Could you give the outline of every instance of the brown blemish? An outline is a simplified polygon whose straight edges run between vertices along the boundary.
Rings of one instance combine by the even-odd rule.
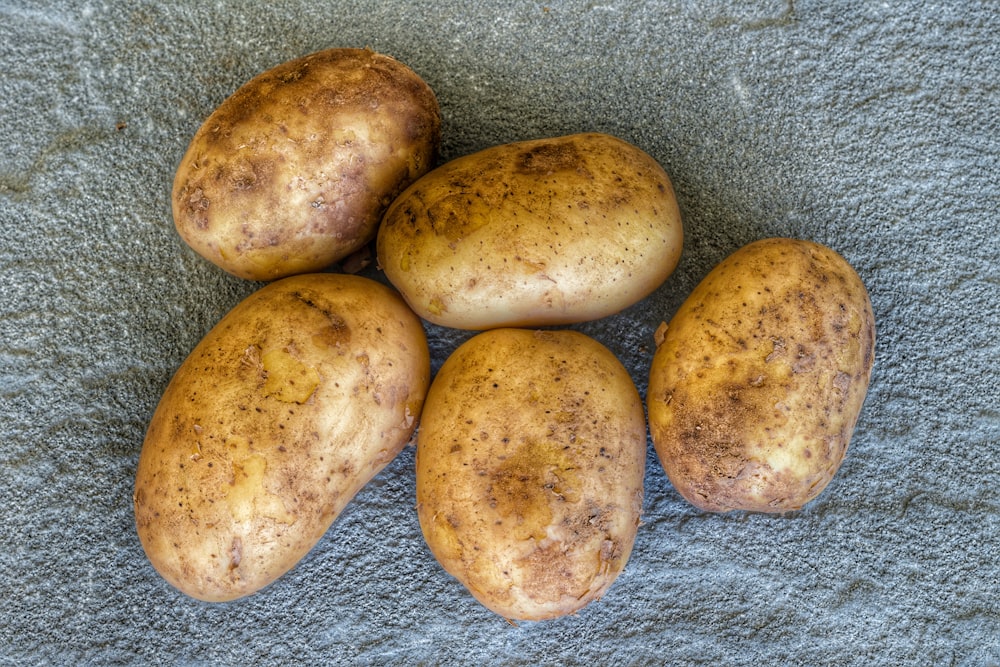
[[[765,359],[765,362],[769,363],[782,356],[785,354],[785,341],[781,338],[772,338],[773,349],[771,353],[769,353]]]
[[[518,525],[514,532],[519,540],[534,537],[539,540],[545,538],[545,528],[552,520],[552,510],[549,504],[556,496],[573,503],[579,499],[578,480],[571,458],[564,450],[542,442],[524,444],[496,467],[490,476],[489,497],[491,504],[495,506],[499,515],[516,517]],[[544,489],[550,493],[540,493]]]
[[[237,536],[231,541],[229,569],[231,571],[239,567],[241,563],[243,555],[243,547],[241,538]]]
[[[517,173],[533,176],[547,175],[560,171],[571,170],[575,172],[582,163],[579,152],[573,143],[552,141],[538,144],[519,154],[515,159],[514,168]]]

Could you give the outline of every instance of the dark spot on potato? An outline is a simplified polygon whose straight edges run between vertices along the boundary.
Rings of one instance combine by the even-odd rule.
[[[574,143],[554,141],[539,143],[539,144],[519,154],[515,159],[514,168],[517,173],[532,175],[543,175],[565,170],[576,170],[581,163],[581,157]]]
[[[230,557],[229,570],[234,570],[239,567],[242,560],[243,552],[243,547],[241,538],[237,536],[233,538],[230,550]]]

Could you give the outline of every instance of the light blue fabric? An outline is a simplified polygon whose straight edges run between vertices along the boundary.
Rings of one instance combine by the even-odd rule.
[[[531,3],[311,2],[0,2],[0,601],[0,664],[328,665],[1000,665],[1000,305],[1000,190],[1000,10],[995,3],[687,0]],[[414,509],[413,448],[408,448],[359,495],[316,548],[293,571],[257,596],[218,606],[193,601],[174,591],[150,567],[134,533],[131,497],[133,476],[147,422],[169,377],[207,330],[256,285],[227,276],[183,246],[172,226],[169,193],[175,167],[199,123],[237,86],[271,65],[330,46],[370,46],[410,64],[436,90],[444,115],[444,160],[502,142],[590,130],[609,131],[655,156],[674,180],[686,227],[685,251],[675,275],[650,298],[616,317],[578,326],[615,350],[644,394],[654,332],[713,265],[744,243],[768,236],[795,236],[827,244],[848,258],[869,287],[879,330],[873,381],[846,462],[821,498],[792,516],[706,515],[685,504],[670,486],[650,449],[643,523],[628,567],[605,597],[574,617],[514,627],[487,611],[441,570],[423,543]],[[428,326],[435,368],[466,334]]]

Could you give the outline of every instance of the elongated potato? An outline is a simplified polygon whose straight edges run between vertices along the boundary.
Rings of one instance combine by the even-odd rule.
[[[596,319],[619,312],[653,292],[672,273],[682,252],[683,229],[669,177],[654,159],[636,147],[606,134],[589,133],[496,146],[446,163],[410,185],[388,209],[378,234],[377,249],[379,263],[386,275],[420,316],[442,326],[478,330],[496,327],[559,325]]]
[[[497,329],[477,335],[459,347],[443,364],[429,391],[418,435],[416,473],[418,516],[426,542],[445,570],[457,578],[483,605],[509,619],[540,620],[573,613],[604,594],[623,569],[631,552],[641,512],[646,444],[645,421],[640,398],[630,376],[610,351],[588,336],[572,331],[535,332],[521,329]]]
[[[417,74],[395,59],[366,49],[329,49],[286,62],[251,79],[220,105],[195,134],[177,169],[173,187],[173,215],[178,234],[199,254],[237,277],[263,281],[320,270],[358,250],[373,239],[384,209],[401,190],[433,166],[440,139],[440,112],[433,91]]]
[[[647,399],[651,436],[663,466],[677,492],[699,508],[717,512],[739,509],[769,513],[797,509],[824,490],[843,460],[869,385],[874,349],[874,318],[866,288],[851,266],[833,250],[813,242],[778,238],[754,242],[734,252],[704,278],[670,321],[652,361]]]
[[[270,284],[241,302],[210,331],[176,372],[151,419],[136,472],[134,507],[138,534],[151,563],[167,581],[190,596],[208,601],[230,600],[255,592],[284,574],[313,547],[352,497],[398,453],[412,435],[429,383],[429,355],[421,322],[394,291],[368,278],[318,273],[287,278]]]

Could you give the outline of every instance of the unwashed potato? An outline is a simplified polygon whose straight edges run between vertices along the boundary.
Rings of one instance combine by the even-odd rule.
[[[635,538],[641,510],[647,433],[641,400],[629,374],[609,350],[591,338],[573,331],[534,331],[502,328],[478,334],[455,350],[440,369],[429,391],[417,438],[416,481],[418,517],[428,546],[445,570],[457,578],[485,606],[508,619],[541,620],[573,613],[603,595],[627,563]]]
[[[321,537],[351,498],[400,451],[413,432],[430,381],[429,355],[422,324],[394,291],[370,279],[349,275],[319,274],[290,277],[270,284],[242,301],[207,334],[172,378],[150,422],[138,465],[133,498],[137,532],[151,563],[168,582],[190,596],[208,601],[225,601],[248,595],[274,581],[300,560]]]
[[[411,185],[387,210],[377,237],[378,260],[387,277],[422,318],[439,325],[476,330],[505,326],[557,325],[597,319],[621,311],[651,293],[673,272],[682,251],[682,224],[670,180],[658,163],[638,148],[610,135],[589,133],[496,146],[443,164]]]
[[[440,139],[440,111],[430,86],[409,68],[390,57],[366,49],[328,49],[280,65],[251,79],[220,105],[195,134],[177,169],[173,189],[173,215],[178,234],[198,253],[235,276],[261,281],[323,269],[372,241],[385,208],[402,189],[433,166]]]
[[[711,271],[684,302],[663,333],[651,365],[647,398],[651,436],[662,465],[676,490],[695,506],[710,511],[746,510],[762,512],[781,512],[800,508],[826,488],[844,458],[866,394],[873,362],[874,320],[867,289],[851,266],[833,250],[809,241],[777,238],[758,241],[739,249]]]

